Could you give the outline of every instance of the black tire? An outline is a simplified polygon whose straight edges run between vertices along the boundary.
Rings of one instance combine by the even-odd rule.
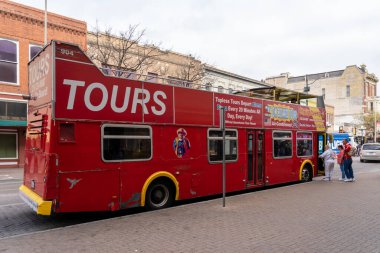
[[[363,163],[365,161],[362,159],[360,159],[360,162]]]
[[[146,197],[145,204],[146,208],[150,210],[154,210],[161,209],[169,207],[173,204],[174,200],[174,187],[172,182],[168,180],[159,179],[151,183],[146,193]]]
[[[305,165],[302,170],[302,177],[301,181],[303,182],[307,182],[312,181],[312,176],[313,178],[312,171],[312,170],[310,166],[309,165]]]

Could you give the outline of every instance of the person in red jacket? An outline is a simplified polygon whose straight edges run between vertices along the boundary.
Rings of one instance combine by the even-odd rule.
[[[355,181],[353,172],[352,163],[352,158],[348,151],[350,151],[352,147],[351,146],[346,139],[344,141],[343,139],[344,153],[343,159],[344,163],[344,166],[346,178],[344,181],[347,182],[351,182]]]
[[[341,170],[342,176],[338,179],[341,181],[346,179],[345,175],[344,162],[343,158],[344,154],[344,149],[343,145],[338,145],[339,154],[338,152],[337,157],[337,162],[339,165]]]

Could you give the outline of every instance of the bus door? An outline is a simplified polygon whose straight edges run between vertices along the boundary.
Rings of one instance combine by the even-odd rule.
[[[247,135],[247,185],[262,185],[264,177],[264,130],[248,130]]]
[[[318,170],[318,175],[324,175],[324,169],[325,171],[323,159],[321,158],[319,158],[319,154],[320,156],[324,151],[324,147],[327,142],[326,138],[326,134],[322,133],[318,133],[318,141],[317,143],[318,147],[317,148],[318,152],[317,157],[318,155],[318,165],[317,163]]]

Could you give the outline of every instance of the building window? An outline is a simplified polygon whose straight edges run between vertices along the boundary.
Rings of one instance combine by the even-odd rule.
[[[175,86],[185,87],[190,88],[192,87],[192,82],[190,81],[182,80],[182,79],[170,76],[168,78],[168,84]]]
[[[123,78],[136,80],[136,72],[132,69],[124,68],[106,64],[102,64],[101,70],[105,75],[118,77]]]
[[[325,88],[322,88],[322,94],[324,101],[325,99]]]
[[[350,97],[350,85],[346,85],[346,97]]]
[[[307,156],[311,156],[312,154],[312,133],[308,132],[297,132],[297,156],[302,157]]]
[[[158,75],[157,73],[149,72],[147,74],[146,81],[153,82],[157,82],[158,80]]]
[[[214,129],[209,129],[208,134],[208,156],[210,162],[222,162],[223,158],[223,152],[222,154],[223,144],[223,131]],[[225,161],[237,161],[237,130],[226,130],[225,133]]]
[[[18,84],[18,42],[10,40],[0,38],[0,82],[4,82],[14,84]]]
[[[219,93],[223,93],[223,89],[224,90],[223,86],[218,86],[218,91]]]
[[[292,132],[288,131],[274,131],[273,134],[273,154],[274,158],[287,158],[292,157]]]
[[[207,91],[211,91],[212,89],[212,85],[209,83],[208,82],[205,86],[205,88]]]
[[[373,107],[373,102],[370,102],[370,110],[372,113],[374,108]]]
[[[17,133],[4,132],[0,132],[0,159],[17,159],[18,157],[18,142]]]
[[[25,102],[4,101],[0,100],[0,120],[11,121],[26,121],[27,119],[27,103]]]
[[[33,45],[29,45],[29,60],[31,60],[41,51],[42,47],[43,46]]]
[[[108,124],[102,126],[102,157],[103,161],[115,162],[126,161],[130,161],[147,160],[151,159],[152,155],[152,132],[150,126],[124,125]]]

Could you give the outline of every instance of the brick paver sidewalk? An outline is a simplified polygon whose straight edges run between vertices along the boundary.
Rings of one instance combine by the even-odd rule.
[[[227,198],[227,207],[222,208],[220,199],[185,205],[159,211],[147,212],[42,232],[0,240],[0,252],[167,252],[361,252],[380,252],[380,173],[361,174],[356,183],[346,183],[338,181],[326,182],[317,179],[310,183],[300,184],[239,195]]]

